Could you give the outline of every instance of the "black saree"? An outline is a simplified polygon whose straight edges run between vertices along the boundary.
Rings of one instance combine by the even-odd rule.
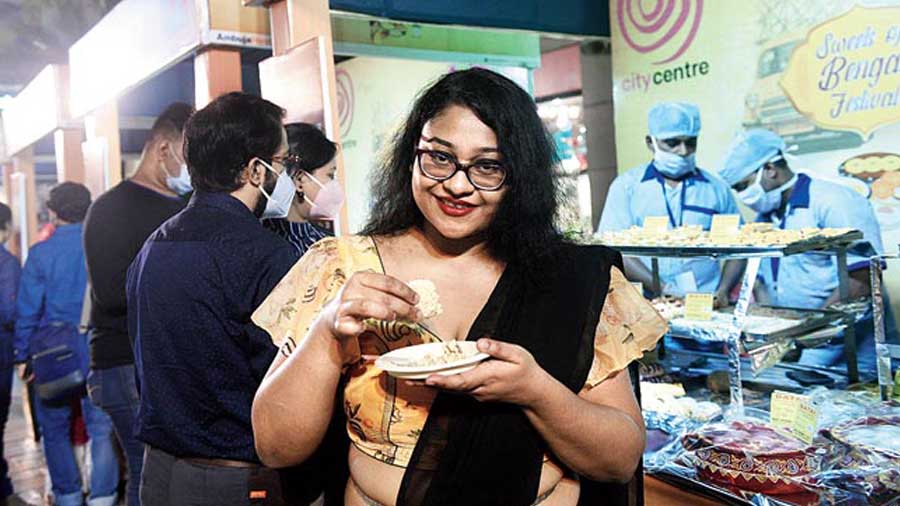
[[[536,500],[546,444],[518,406],[501,403],[481,403],[468,396],[442,392],[436,397],[403,478],[397,500],[397,506],[528,506]],[[593,358],[594,335],[609,285],[611,266],[622,268],[621,255],[604,247],[565,245],[552,263],[536,275],[515,264],[508,265],[482,312],[473,325],[466,339],[473,340],[487,336],[522,346],[530,351],[540,366],[575,393],[579,392],[586,381]]]

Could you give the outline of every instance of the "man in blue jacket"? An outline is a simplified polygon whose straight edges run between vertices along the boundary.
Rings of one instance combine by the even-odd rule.
[[[34,350],[30,350],[30,341],[42,324],[54,322],[67,322],[77,327],[80,323],[87,278],[85,259],[82,243],[82,222],[91,203],[90,194],[86,186],[65,181],[51,189],[47,205],[56,230],[52,237],[31,247],[22,273],[17,302],[14,348],[17,362],[26,362]],[[45,456],[52,484],[52,490],[56,506],[80,506],[84,503],[80,473],[74,457],[70,435],[71,411],[71,399],[67,398],[57,403],[40,399],[35,404],[36,416],[41,429]],[[113,447],[111,422],[107,415],[90,401],[83,391],[79,399],[91,444],[92,465],[89,506],[111,506],[115,504],[118,481],[118,465]]]

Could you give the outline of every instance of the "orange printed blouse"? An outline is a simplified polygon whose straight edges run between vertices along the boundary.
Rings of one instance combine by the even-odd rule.
[[[381,321],[362,334],[349,352],[358,358],[345,371],[344,404],[349,439],[360,451],[382,462],[402,467],[407,466],[437,391],[422,385],[409,385],[384,373],[374,365],[374,357],[402,347],[441,340],[415,324]],[[253,315],[254,322],[269,333],[275,345],[289,352],[302,340],[325,305],[334,297],[350,275],[359,271],[384,272],[374,241],[365,235],[339,238],[327,238],[314,245],[288,273]],[[614,267],[604,307],[595,332],[594,359],[584,390],[592,388],[614,373],[624,369],[634,360],[653,347],[666,330],[666,323],[618,270]]]

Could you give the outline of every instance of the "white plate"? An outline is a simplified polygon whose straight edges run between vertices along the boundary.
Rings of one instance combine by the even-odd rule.
[[[375,360],[375,366],[395,377],[405,379],[424,379],[433,374],[447,375],[460,373],[470,370],[482,361],[488,359],[489,355],[478,351],[475,341],[455,341],[446,343],[429,343],[401,348],[380,356]],[[429,356],[436,358],[442,356],[446,347],[457,347],[461,350],[463,358],[447,362],[423,365]]]

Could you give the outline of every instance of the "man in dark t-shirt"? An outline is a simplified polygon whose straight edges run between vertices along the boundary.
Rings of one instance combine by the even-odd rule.
[[[190,191],[190,179],[182,155],[184,125],[194,110],[189,104],[173,103],[156,120],[143,150],[139,166],[135,174],[99,197],[91,207],[84,223],[84,246],[90,282],[90,343],[91,373],[87,382],[91,400],[111,417],[118,438],[126,455],[128,465],[127,506],[139,506],[139,488],[144,446],[135,438],[134,429],[139,400],[135,377],[132,343],[128,335],[125,284],[128,267],[150,235],[164,222],[184,208],[186,201],[183,195]]]

